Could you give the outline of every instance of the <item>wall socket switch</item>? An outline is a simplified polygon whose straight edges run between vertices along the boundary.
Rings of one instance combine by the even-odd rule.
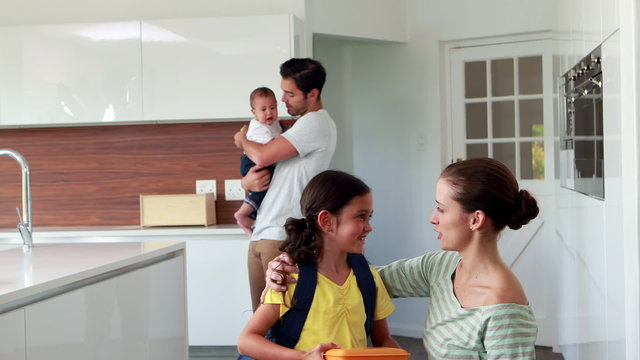
[[[233,179],[229,180],[225,180],[225,200],[229,201],[240,200],[244,200],[246,196],[245,190],[242,188],[240,179]]]
[[[214,194],[214,198],[217,199],[216,182],[216,180],[196,180],[196,194],[201,194],[212,193]]]

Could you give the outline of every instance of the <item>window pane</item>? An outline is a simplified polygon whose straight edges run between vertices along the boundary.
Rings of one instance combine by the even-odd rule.
[[[544,148],[542,140],[535,142],[522,142],[520,148],[520,164],[521,168],[520,175],[520,179],[544,179]]]
[[[482,139],[487,138],[488,131],[487,128],[487,103],[471,103],[466,105],[466,139]]]
[[[498,138],[515,137],[515,118],[514,101],[501,101],[492,103],[492,115],[493,137]]]
[[[519,101],[520,125],[520,136],[525,137],[544,137],[543,118],[543,103],[542,99],[536,99],[534,100],[523,100]]]
[[[484,157],[488,157],[488,144],[467,144],[466,147],[466,157],[469,158]]]
[[[478,98],[487,96],[486,61],[478,61],[474,62],[465,62],[465,98]]]
[[[515,160],[515,143],[494,143],[493,146],[493,158],[502,162],[516,175]]]
[[[514,63],[513,59],[499,59],[497,60],[492,60],[491,63],[492,92],[492,96],[503,96],[514,95]]]
[[[519,94],[542,94],[542,56],[534,56],[532,57],[527,57],[519,58],[519,63],[518,67],[519,73]]]

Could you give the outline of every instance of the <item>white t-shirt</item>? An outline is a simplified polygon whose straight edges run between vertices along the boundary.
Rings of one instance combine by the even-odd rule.
[[[277,137],[282,133],[282,129],[278,120],[269,125],[264,123],[262,123],[255,119],[251,119],[247,132],[246,137],[250,141],[262,144],[265,144]]]
[[[327,169],[335,149],[337,136],[335,123],[325,109],[314,112],[310,112],[299,118],[291,128],[282,134],[297,150],[298,155],[288,159],[278,162],[273,175],[270,186],[258,212],[251,240],[269,239],[274,240],[284,240],[286,236],[283,225],[289,217],[301,218],[300,199],[303,190],[309,181],[317,174]]]

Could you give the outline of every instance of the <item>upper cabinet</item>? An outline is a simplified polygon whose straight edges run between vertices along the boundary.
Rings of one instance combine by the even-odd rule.
[[[279,94],[280,85],[279,64],[297,55],[297,21],[292,15],[266,15],[260,16],[175,19],[110,23],[51,25],[0,28],[0,126],[47,126],[82,124],[100,124],[112,122],[148,122],[186,120],[224,120],[250,117],[249,93],[255,88],[266,85]],[[281,108],[281,113],[286,115],[286,109]]]
[[[82,24],[12,27],[0,28],[0,125],[53,124],[139,120],[142,116],[142,106],[140,56],[140,22],[121,22],[116,23]]]
[[[79,123],[140,120],[142,116],[141,71],[140,56],[140,22],[75,24],[0,28],[0,125],[74,124]]]
[[[281,63],[296,55],[296,36],[293,16],[288,15],[257,16],[143,21],[142,26],[142,56],[144,117],[148,120],[175,120],[247,118],[251,116],[249,98],[251,91],[257,87],[264,86],[271,88],[276,94],[280,93],[280,82],[279,67]],[[280,104],[280,114],[286,114],[286,109]]]

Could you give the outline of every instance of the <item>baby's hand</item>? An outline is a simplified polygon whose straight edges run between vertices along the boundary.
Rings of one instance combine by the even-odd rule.
[[[238,132],[234,134],[234,142],[237,147],[241,149],[243,148],[242,145],[242,140],[245,139],[246,139],[246,133],[248,128],[245,124]]]

